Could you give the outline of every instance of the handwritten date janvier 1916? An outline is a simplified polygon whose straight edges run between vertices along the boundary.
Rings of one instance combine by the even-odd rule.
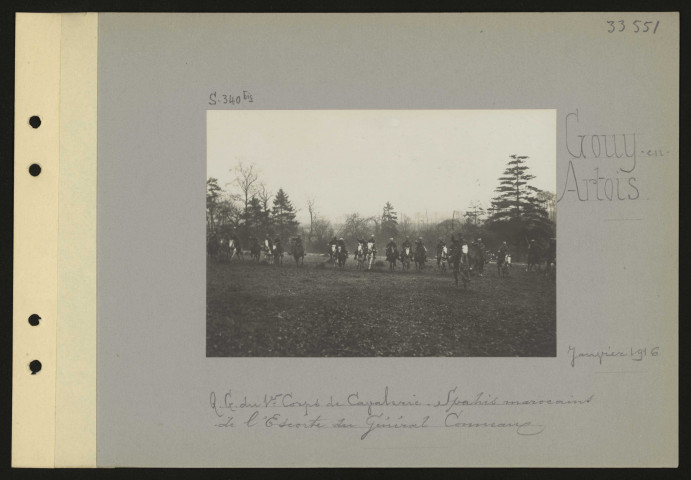
[[[630,347],[629,349],[621,350],[613,350],[609,346],[606,350],[588,351],[585,352],[579,351],[573,346],[568,346],[568,356],[571,366],[575,367],[576,361],[585,358],[594,358],[598,360],[600,365],[602,365],[604,359],[617,357],[622,358],[628,358],[631,360],[639,362],[648,356],[653,357],[658,357],[660,353],[660,347],[644,348],[638,348]]]

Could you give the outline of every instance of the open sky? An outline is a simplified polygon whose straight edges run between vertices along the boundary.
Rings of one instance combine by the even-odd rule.
[[[450,218],[453,211],[464,211],[475,200],[488,207],[511,154],[527,155],[534,186],[552,192],[556,192],[556,110],[208,110],[207,115],[207,176],[217,178],[224,189],[238,189],[230,184],[236,176],[232,170],[240,161],[257,166],[260,179],[273,194],[282,187],[298,210],[298,220],[304,222],[308,220],[306,201],[308,196],[314,198],[318,214],[336,223],[342,222],[347,214],[357,212],[365,216],[380,215],[385,202],[390,201],[399,214],[404,213],[413,220],[428,215],[430,222]]]

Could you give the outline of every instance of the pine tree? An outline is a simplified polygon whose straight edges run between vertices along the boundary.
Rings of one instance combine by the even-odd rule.
[[[296,212],[287,194],[286,194],[281,187],[276,194],[273,201],[273,207],[271,211],[271,216],[272,222],[276,227],[280,236],[284,238],[289,235],[293,235],[297,230],[298,222],[295,220]]]
[[[269,230],[271,219],[268,211],[264,209],[261,200],[254,195],[249,202],[247,214],[247,222],[248,232],[258,238],[263,238]]]
[[[383,209],[381,220],[381,230],[384,235],[388,238],[393,237],[395,238],[398,234],[398,230],[397,213],[394,209],[393,205],[387,201]]]
[[[207,221],[207,230],[209,233],[214,232],[216,228],[215,219],[216,212],[218,208],[223,190],[218,184],[218,180],[210,176],[207,181],[206,203]]]
[[[529,239],[536,238],[544,241],[553,235],[553,224],[550,220],[541,200],[538,196],[541,190],[528,183],[536,177],[529,173],[526,161],[529,157],[525,156],[511,155],[504,173],[499,179],[499,185],[495,191],[499,194],[492,201],[492,213],[487,220],[488,227],[518,245],[522,245]]]

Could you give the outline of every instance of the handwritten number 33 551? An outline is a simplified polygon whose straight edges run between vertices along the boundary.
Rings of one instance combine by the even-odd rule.
[[[632,22],[633,24],[633,33],[647,33],[651,31],[651,27],[654,23],[654,27],[652,29],[652,34],[655,34],[658,28],[660,22],[659,20],[655,22],[649,21],[644,22],[640,20],[636,20]],[[622,32],[626,30],[626,24],[624,20],[612,21],[611,20],[606,22],[610,25],[607,33]]]

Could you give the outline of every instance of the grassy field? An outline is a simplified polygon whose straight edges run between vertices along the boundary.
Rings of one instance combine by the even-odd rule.
[[[455,287],[452,273],[438,273],[434,259],[423,272],[416,272],[412,264],[409,272],[389,272],[388,266],[362,272],[357,270],[351,256],[343,270],[337,270],[321,256],[309,254],[303,267],[297,269],[292,257],[286,256],[282,267],[246,262],[207,262],[207,356],[214,357],[363,357],[384,356],[405,357],[428,356],[554,356],[556,352],[556,288],[554,280],[525,271],[525,266],[515,264],[508,278],[498,278],[495,264],[486,265],[484,277],[474,276],[467,290]]]

